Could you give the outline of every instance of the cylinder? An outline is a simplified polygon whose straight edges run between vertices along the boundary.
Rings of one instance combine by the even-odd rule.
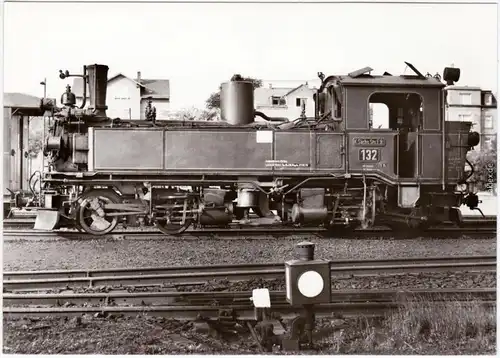
[[[254,112],[254,90],[253,83],[249,81],[230,81],[232,82],[223,83],[221,91],[221,118],[229,124],[234,125],[246,125],[254,122],[255,113]]]
[[[200,217],[200,224],[205,225],[228,225],[231,221],[231,217],[224,209],[214,208],[210,208],[208,209],[204,209]]]
[[[215,206],[220,206],[224,205],[224,201],[226,192],[225,190],[217,189],[205,189],[204,192],[204,196],[203,201],[204,199],[205,204],[215,204]]]
[[[314,256],[315,244],[310,242],[304,241],[305,242],[298,243],[295,248],[296,253],[298,256],[299,260],[307,261],[314,260]]]
[[[294,204],[292,208],[292,222],[297,223],[321,223],[325,221],[328,215],[328,209],[325,207],[319,207],[305,208],[298,205],[300,204]]]
[[[94,64],[87,66],[87,73],[89,93],[89,108],[94,109],[95,117],[104,119],[107,118],[106,113],[107,106],[106,105],[107,79],[108,70],[108,66],[104,65]]]

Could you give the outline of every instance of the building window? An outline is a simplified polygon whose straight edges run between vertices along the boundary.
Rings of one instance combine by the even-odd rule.
[[[488,106],[492,105],[492,94],[488,93],[484,95],[484,105]]]
[[[462,122],[472,122],[472,115],[470,114],[458,114],[458,120]]]
[[[493,147],[492,138],[488,136],[484,136],[483,139],[483,149],[489,150],[493,149]]]
[[[305,106],[305,103],[306,105],[307,99],[305,98],[296,98],[296,107],[301,107],[302,105],[303,102]]]
[[[285,99],[283,97],[273,96],[272,99],[272,105],[275,106],[282,106],[286,105]]]
[[[460,100],[460,104],[465,105],[471,105],[472,103],[471,93],[460,93],[459,96]]]
[[[493,119],[491,115],[486,115],[484,118],[484,128],[487,129],[493,129]]]

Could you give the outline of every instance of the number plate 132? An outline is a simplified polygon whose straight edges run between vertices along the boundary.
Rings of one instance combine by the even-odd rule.
[[[378,162],[380,159],[380,149],[359,149],[358,156],[359,160],[363,162]]]

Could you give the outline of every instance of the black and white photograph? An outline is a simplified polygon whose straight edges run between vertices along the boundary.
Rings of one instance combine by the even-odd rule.
[[[2,4],[3,202],[2,233],[2,354],[7,355],[404,355],[496,355],[498,57],[498,1],[367,1],[188,1],[120,1],[4,0]]]

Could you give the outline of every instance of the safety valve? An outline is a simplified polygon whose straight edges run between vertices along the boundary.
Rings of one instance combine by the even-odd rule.
[[[314,260],[314,244],[309,242],[303,242],[296,245],[296,250],[299,256],[299,260],[293,260],[285,262],[286,291],[286,300],[292,305],[305,305],[325,303],[329,303],[331,299],[331,287],[330,262],[325,260]]]

